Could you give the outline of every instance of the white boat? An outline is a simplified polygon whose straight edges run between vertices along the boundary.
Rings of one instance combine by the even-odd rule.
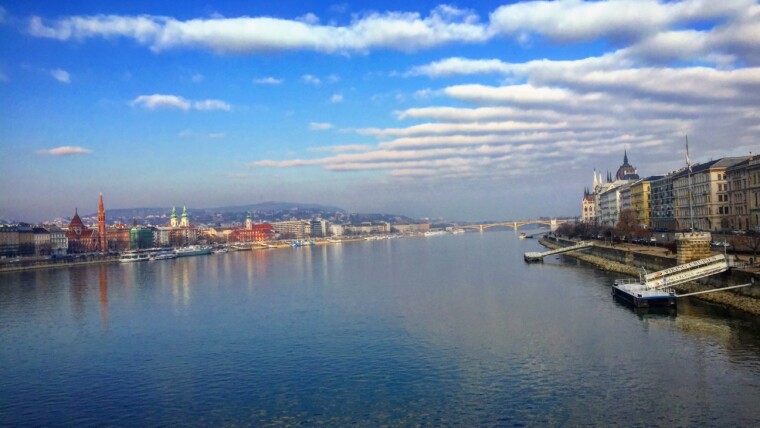
[[[145,261],[149,260],[149,255],[146,253],[141,253],[134,251],[127,251],[129,252],[122,253],[119,258],[119,262],[124,263],[129,263],[134,262]]]
[[[424,232],[424,236],[426,237],[444,235],[448,233],[444,230],[434,230],[432,231],[428,231]]]
[[[526,239],[527,235],[525,232],[521,232],[519,236],[519,239]]]
[[[178,248],[176,251],[176,256],[179,257],[191,256],[202,255],[206,255],[211,254],[212,250],[211,246],[192,245],[187,247]]]
[[[228,253],[228,249],[225,247],[220,247],[222,248],[215,249],[213,252],[216,254],[223,254]]]
[[[176,252],[172,249],[169,249],[165,250],[161,250],[153,254],[152,259],[153,260],[160,260],[175,259],[177,256]]]

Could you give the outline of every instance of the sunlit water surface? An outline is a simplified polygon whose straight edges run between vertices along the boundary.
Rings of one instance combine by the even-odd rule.
[[[519,425],[760,426],[760,324],[750,319],[728,318],[722,311],[696,302],[682,302],[677,314],[638,314],[612,300],[609,285],[615,277],[567,258],[552,257],[542,264],[525,265],[521,253],[540,249],[534,240],[519,241],[513,232],[489,232],[267,251],[241,252],[126,265],[118,264],[0,274],[0,425],[267,425],[453,425],[476,426]]]

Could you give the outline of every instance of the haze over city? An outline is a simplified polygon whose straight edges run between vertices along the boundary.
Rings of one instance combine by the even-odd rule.
[[[685,165],[684,138],[688,133],[692,162],[758,152],[760,131],[760,7],[756,1],[625,1],[479,2],[474,6],[453,3],[389,1],[372,10],[362,3],[218,2],[0,2],[0,150],[0,218],[35,221],[96,210],[99,191],[105,195],[108,208],[162,206],[209,207],[275,201],[318,203],[360,212],[384,212],[463,220],[529,218],[544,215],[578,215],[583,188],[590,185],[593,171],[616,170],[625,150],[642,177],[666,172]]]

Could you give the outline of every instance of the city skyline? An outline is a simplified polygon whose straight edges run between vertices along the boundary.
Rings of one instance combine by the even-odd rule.
[[[591,184],[592,171],[616,170],[625,150],[642,177],[664,173],[685,165],[684,136],[688,133],[692,162],[746,155],[760,147],[760,7],[755,0],[725,3],[626,1],[482,2],[475,9],[438,2],[386,2],[381,10],[349,3],[261,4],[186,2],[181,6],[148,2],[51,4],[47,2],[0,3],[1,52],[0,75],[1,172],[0,218],[37,221],[80,211],[95,212],[99,192],[107,196],[110,208],[183,205],[205,207],[285,201],[338,206],[352,212],[380,212],[458,220],[523,218],[577,213],[581,190]]]

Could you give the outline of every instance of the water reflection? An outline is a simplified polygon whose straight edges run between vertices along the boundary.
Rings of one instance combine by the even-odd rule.
[[[99,271],[99,285],[100,297],[99,301],[101,325],[104,332],[108,332],[108,267],[104,265],[101,265]]]
[[[13,426],[72,425],[310,425],[557,426],[624,424],[648,426],[654,418],[662,425],[711,425],[758,426],[760,410],[754,402],[760,394],[760,333],[757,327],[686,302],[676,315],[636,312],[613,302],[608,285],[615,276],[553,258],[542,265],[525,265],[519,255],[536,244],[519,240],[511,232],[417,239],[404,239],[270,251],[250,251],[130,265],[111,265],[0,276],[0,329],[3,345],[0,349],[0,423]],[[646,412],[633,412],[622,403],[644,403]]]
[[[71,313],[74,320],[82,322],[85,312],[85,306],[88,288],[87,281],[87,268],[69,268],[69,284],[71,308]]]

